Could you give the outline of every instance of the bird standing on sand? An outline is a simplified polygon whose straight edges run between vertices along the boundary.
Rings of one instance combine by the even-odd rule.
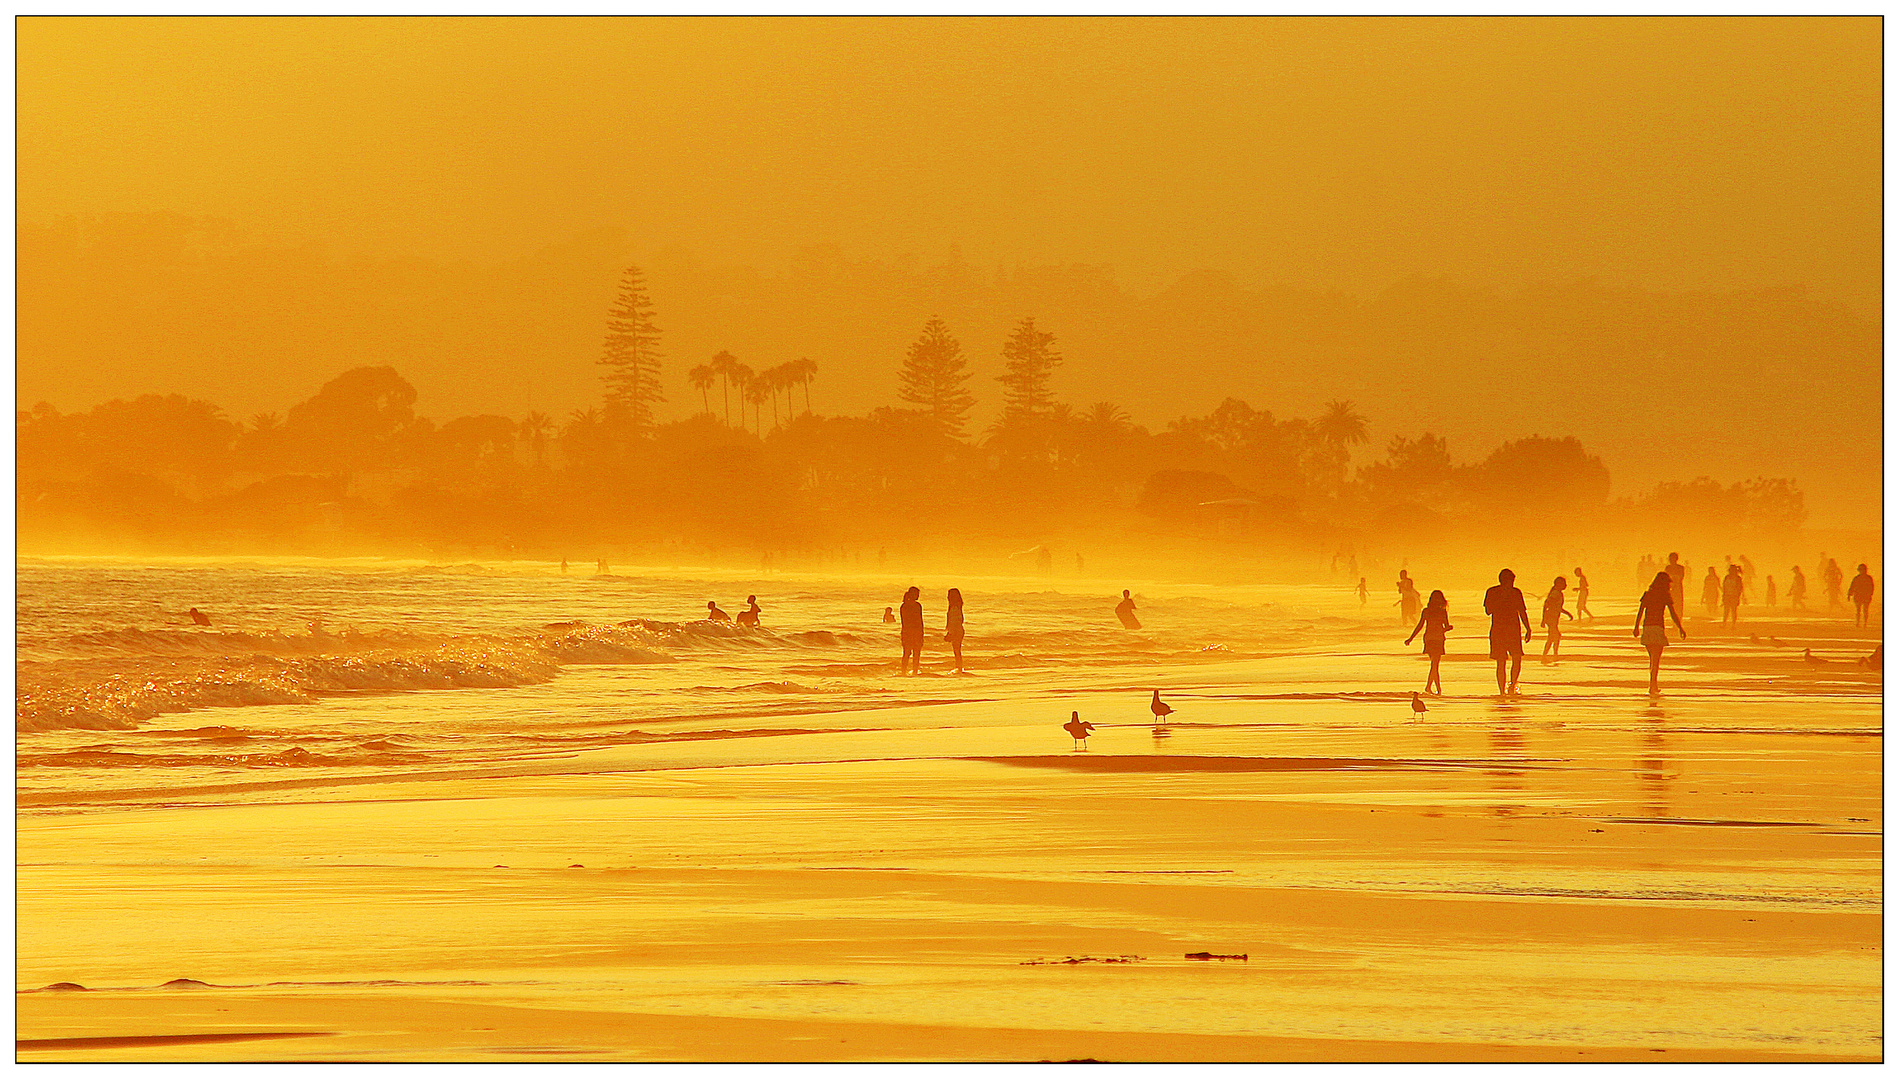
[[[1085,741],[1095,727],[1091,723],[1080,720],[1078,711],[1072,711],[1072,716],[1070,721],[1063,725],[1064,730],[1070,734],[1075,741],[1075,749],[1086,749]]]
[[[1161,701],[1158,689],[1154,691],[1150,706],[1151,712],[1154,716],[1157,723],[1161,722],[1174,711],[1171,706]]]
[[[1412,692],[1411,707],[1415,719],[1424,715],[1428,710],[1422,701],[1418,692]]]

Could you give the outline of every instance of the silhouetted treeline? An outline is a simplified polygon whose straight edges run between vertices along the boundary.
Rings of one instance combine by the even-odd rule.
[[[822,416],[790,402],[729,420],[710,388],[692,419],[644,426],[624,410],[588,409],[564,417],[465,416],[438,423],[415,413],[416,390],[391,367],[352,368],[282,413],[232,419],[208,402],[154,394],[65,415],[44,404],[17,415],[19,532],[25,550],[96,549],[442,552],[592,559],[599,549],[669,542],[747,553],[912,544],[969,536],[1014,544],[1088,533],[1208,546],[1313,548],[1355,538],[1417,543],[1536,534],[1560,525],[1573,537],[1615,528],[1677,536],[1692,523],[1713,521],[1735,536],[1786,534],[1803,522],[1802,494],[1788,481],[1663,483],[1636,500],[1611,501],[1608,469],[1575,438],[1524,437],[1457,464],[1447,440],[1427,433],[1392,440],[1379,459],[1352,469],[1349,454],[1366,440],[1366,422],[1350,401],[1334,401],[1316,418],[1280,417],[1234,398],[1150,432],[1108,401],[1077,408],[1050,395],[1045,378],[1059,360],[1030,323],[1013,339],[1019,364],[1004,382],[1014,407],[984,431],[956,437],[958,392],[909,410],[882,406],[863,416]],[[923,333],[941,352],[940,328]]]

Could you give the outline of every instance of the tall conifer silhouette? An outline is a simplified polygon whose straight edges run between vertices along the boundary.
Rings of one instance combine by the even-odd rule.
[[[942,319],[934,317],[927,322],[921,337],[910,346],[900,374],[899,398],[917,405],[931,416],[942,434],[960,438],[975,398],[963,385],[970,376],[960,345],[949,333]]]
[[[629,428],[635,434],[644,435],[654,427],[653,406],[664,400],[659,380],[659,330],[653,321],[653,308],[639,267],[626,268],[614,306],[610,309],[607,333],[599,363],[607,369],[601,377],[606,384],[606,413],[609,420]]]

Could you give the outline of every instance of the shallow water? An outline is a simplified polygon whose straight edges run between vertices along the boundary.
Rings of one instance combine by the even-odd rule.
[[[938,626],[944,585],[966,595],[969,675],[948,673],[946,646],[932,639],[925,677],[896,676],[896,630],[880,621],[909,579],[662,571],[561,575],[549,567],[42,561],[19,568],[19,988],[71,981],[110,993],[21,995],[22,1038],[152,1035],[155,986],[185,976],[253,1011],[280,997],[531,1006],[535,1009],[964,1028],[975,1046],[1003,1029],[1528,1047],[1878,1056],[1881,682],[1850,662],[1876,639],[1824,615],[1749,624],[1733,635],[1694,619],[1654,701],[1624,614],[1573,628],[1557,665],[1528,658],[1520,698],[1495,700],[1472,589],[1450,589],[1455,632],[1441,697],[1415,720],[1409,701],[1425,670],[1393,612],[1336,588],[1023,580],[916,581]],[[680,1056],[610,1036],[530,1047],[436,1036],[420,1056]],[[273,1040],[265,1053],[286,1058],[389,1054],[389,1043],[361,1034]],[[767,610],[762,632],[691,621],[709,597],[736,613],[750,592]],[[1117,627],[1111,611],[1121,588],[1134,588],[1144,630]],[[1071,709],[1099,727],[1084,749],[1059,729]],[[1146,705],[1157,687],[1178,711],[1157,729]],[[1597,592],[1593,608],[1623,613],[1634,599]],[[1246,961],[1188,961],[1193,951],[1249,954]],[[1841,662],[1811,668],[1802,647]]]

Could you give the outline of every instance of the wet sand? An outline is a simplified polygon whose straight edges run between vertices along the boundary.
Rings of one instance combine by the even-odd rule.
[[[898,694],[827,711],[766,710],[747,737],[730,712],[653,739],[452,767],[288,777],[258,769],[213,784],[152,777],[23,795],[19,823],[18,1055],[22,1061],[355,1060],[1866,1061],[1880,1060],[1880,680],[1844,662],[1817,669],[1746,634],[1776,635],[1840,659],[1870,651],[1873,638],[1837,620],[1750,624],[1734,637],[1692,622],[1690,647],[1670,649],[1664,697],[1651,701],[1626,621],[1602,619],[1571,632],[1562,664],[1526,663],[1522,698],[1489,698],[1490,662],[1453,649],[1441,698],[1415,723],[1409,701],[1425,667],[1383,624],[1356,626],[1320,648],[1240,661],[1049,674],[1034,691],[1000,678],[886,680]],[[1074,708],[1101,728],[1079,753],[1058,726]],[[1147,689],[1159,685],[1178,711],[1163,732],[1147,721]]]

